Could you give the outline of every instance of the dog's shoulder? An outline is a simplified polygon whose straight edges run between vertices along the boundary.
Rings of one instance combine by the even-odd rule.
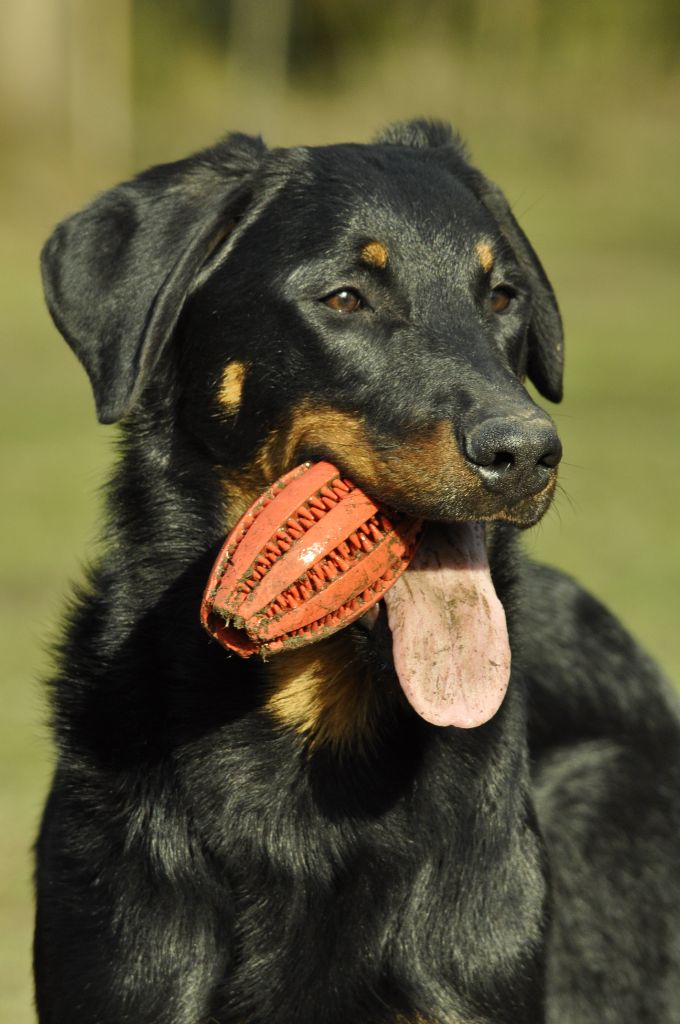
[[[556,738],[562,743],[610,736],[639,750],[658,752],[660,745],[680,749],[680,705],[673,689],[658,667],[618,619],[594,595],[562,571],[528,560],[521,564],[522,587],[517,616],[519,656],[527,685],[531,736],[536,751],[551,746]]]

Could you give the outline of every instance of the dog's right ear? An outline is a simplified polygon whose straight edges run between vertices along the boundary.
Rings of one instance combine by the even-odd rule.
[[[176,163],[158,166],[96,198],[88,207],[59,224],[42,251],[42,271],[47,304],[55,323],[86,369],[93,389],[99,421],[113,423],[127,412],[138,397],[175,326],[188,291],[201,265],[246,209],[251,198],[254,179],[267,151],[261,140],[235,134],[213,148]]]

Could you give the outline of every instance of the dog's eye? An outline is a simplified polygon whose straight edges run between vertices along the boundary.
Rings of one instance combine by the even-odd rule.
[[[499,286],[492,289],[489,295],[488,301],[490,312],[497,314],[504,313],[510,305],[515,295],[514,291],[510,288],[506,286]]]
[[[352,313],[360,309],[364,308],[365,304],[361,296],[355,289],[349,288],[343,288],[334,292],[327,296],[322,300],[327,307],[337,312],[344,313]]]

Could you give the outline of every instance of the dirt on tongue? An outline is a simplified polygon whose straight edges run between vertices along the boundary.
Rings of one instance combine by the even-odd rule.
[[[476,727],[488,721],[500,707],[508,685],[511,657],[504,610],[494,590],[487,557],[483,525],[478,522],[450,525],[429,524],[409,568],[384,596],[392,638],[394,666],[405,694],[415,711],[432,724],[464,728]]]

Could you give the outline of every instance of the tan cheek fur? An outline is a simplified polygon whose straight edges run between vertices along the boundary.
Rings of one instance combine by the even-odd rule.
[[[218,391],[218,401],[225,410],[231,414],[235,414],[240,407],[244,383],[247,371],[246,363],[235,361],[228,364],[223,372]]]
[[[452,477],[455,477],[457,494],[462,495],[479,495],[480,482],[459,451],[451,425],[442,421],[430,430],[381,451],[372,444],[362,418],[328,407],[304,403],[293,411],[283,443],[270,446],[267,460],[274,472],[272,479],[294,464],[296,451],[309,447],[318,447],[326,452],[328,458],[353,467],[359,484],[370,492],[377,493],[385,503],[400,506],[417,506],[429,502],[435,503],[441,495],[450,489]]]
[[[303,402],[291,414],[286,424],[271,433],[248,468],[223,475],[223,485],[229,509],[231,526],[268,485],[299,462],[298,452],[307,447],[319,447],[329,460],[352,465],[357,483],[370,493],[377,493],[387,505],[419,507],[429,503],[434,504],[454,486],[457,500],[464,505],[475,503],[478,518],[484,517],[480,499],[484,497],[480,482],[459,451],[450,423],[440,422],[427,432],[409,439],[382,452],[373,446],[362,418],[330,407]]]

